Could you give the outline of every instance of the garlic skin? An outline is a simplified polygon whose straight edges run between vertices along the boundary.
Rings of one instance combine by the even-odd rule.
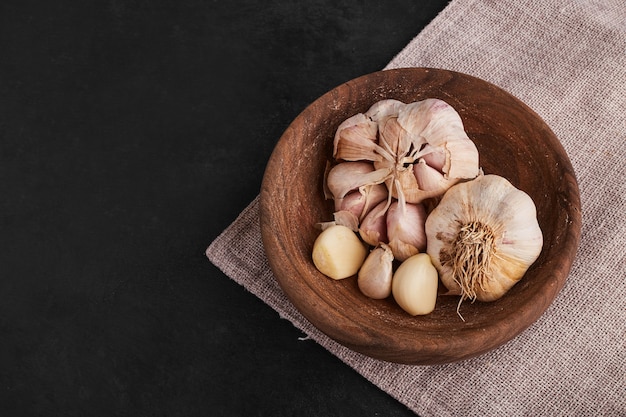
[[[543,246],[543,236],[536,217],[536,208],[530,196],[512,185],[509,181],[499,175],[482,175],[474,179],[451,187],[444,195],[437,207],[431,212],[426,221],[427,251],[439,273],[441,281],[451,294],[461,295],[460,305],[465,300],[494,301],[501,297],[522,278],[532,263],[538,258]]]
[[[375,153],[378,147],[376,142],[378,127],[376,123],[363,114],[359,113],[347,119],[338,126],[334,140],[333,157],[339,160],[351,161],[366,160],[372,161],[380,159],[380,155]]]
[[[412,155],[415,161],[425,153],[432,153],[432,148],[438,148],[443,149],[445,156],[445,161],[441,170],[446,178],[469,179],[476,177],[479,172],[478,157],[478,151],[474,143],[468,137],[461,118],[454,108],[444,101],[437,99],[426,99],[426,100],[410,103],[398,114],[398,122],[406,131],[416,152]],[[430,145],[426,150],[421,147],[425,144]]]
[[[393,265],[394,258],[390,248],[386,244],[382,244],[372,250],[365,260],[358,273],[357,283],[359,288],[363,294],[372,299],[383,299],[390,296],[392,289]]]
[[[377,123],[388,116],[392,116],[397,115],[400,110],[401,110],[406,104],[398,100],[392,99],[383,99],[373,104],[368,110],[365,114],[368,117],[373,121]]]

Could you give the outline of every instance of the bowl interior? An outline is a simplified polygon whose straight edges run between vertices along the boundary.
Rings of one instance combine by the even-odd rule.
[[[579,241],[581,220],[578,187],[570,161],[555,135],[536,113],[516,98],[494,85],[468,75],[446,70],[422,68],[409,68],[376,72],[350,81],[325,94],[305,109],[286,130],[277,145],[267,166],[261,190],[261,228],[264,246],[270,265],[281,287],[295,307],[315,326],[330,337],[349,348],[377,359],[410,364],[432,364],[456,361],[484,353],[510,340],[539,318],[563,286],[574,258]],[[322,188],[326,163],[332,160],[332,143],[336,127],[348,117],[367,110],[374,102],[388,98],[409,102],[431,98],[445,99],[460,114],[468,134],[477,146],[483,172],[501,175],[529,194],[535,203],[544,240],[542,253],[520,282],[499,300],[489,303],[464,303],[461,308],[463,322],[456,313],[458,297],[439,296],[435,311],[429,315],[413,317],[402,311],[391,297],[385,300],[372,300],[361,294],[354,277],[335,282],[319,273],[311,261],[312,245],[320,231],[314,227],[317,222],[332,220],[333,202],[324,199]]]

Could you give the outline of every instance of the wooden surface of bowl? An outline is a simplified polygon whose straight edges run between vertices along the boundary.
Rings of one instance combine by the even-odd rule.
[[[538,319],[552,302],[565,283],[579,243],[581,223],[579,192],[573,168],[557,137],[539,116],[521,101],[494,85],[471,76],[441,69],[405,68],[377,72],[348,81],[322,96],[305,109],[288,127],[278,142],[266,168],[260,196],[261,228],[264,246],[272,271],[290,301],[317,328],[336,341],[353,350],[380,360],[417,365],[448,363],[473,357],[494,349],[516,336]],[[365,112],[374,102],[389,98],[409,102],[431,98],[442,99],[455,108],[462,118],[468,135],[476,144],[484,172],[503,176],[531,196],[537,208],[538,221],[544,235],[544,246],[541,254],[519,283],[500,299],[491,303],[466,302],[461,306],[464,322],[457,315],[458,297],[439,296],[434,312],[428,315],[412,317],[399,308],[391,296],[384,300],[369,299],[358,290],[356,276],[338,281],[325,277],[315,267],[311,259],[312,246],[319,233],[315,223],[332,220],[333,202],[324,199],[322,188],[326,163],[332,160],[332,146],[335,130],[342,121],[358,112]]]

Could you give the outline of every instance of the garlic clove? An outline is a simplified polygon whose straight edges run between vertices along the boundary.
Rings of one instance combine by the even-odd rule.
[[[402,309],[413,316],[429,314],[434,310],[436,304],[438,287],[438,278],[437,271],[431,262],[430,257],[426,254],[422,253],[410,257],[399,266],[392,278],[392,293],[395,300]]]
[[[436,147],[429,144],[425,144],[425,145],[414,158],[422,159],[431,167],[443,173],[443,168],[446,163],[448,157],[447,152],[444,147],[440,146]]]
[[[334,199],[342,199],[350,192],[357,189],[362,186],[382,183],[389,175],[391,169],[385,169],[375,170],[373,164],[363,161],[355,162],[343,162],[336,165],[329,170],[325,182]]]
[[[388,192],[386,186],[382,184],[360,186],[357,191],[353,191],[347,194],[344,198],[335,200],[335,211],[341,211],[346,210],[354,214],[360,220],[375,206],[380,202],[386,200]]]
[[[480,171],[479,162],[479,154],[474,142],[468,138],[463,140],[449,141],[444,145],[446,152],[446,161],[442,169],[447,178],[454,178],[471,179],[477,177]]]
[[[425,208],[422,204],[411,204],[404,201],[401,194],[399,200],[392,203],[387,212],[386,218],[387,234],[390,246],[396,259],[403,261],[412,256],[426,249],[426,243],[425,223],[427,216]]]
[[[382,299],[386,298],[391,294],[393,271],[393,255],[391,250],[386,244],[382,244],[372,250],[365,260],[358,273],[357,283],[359,288],[364,295],[373,299]]]
[[[373,246],[375,246],[381,243],[387,243],[388,241],[386,221],[386,214],[388,207],[388,201],[382,201],[371,210],[363,219],[359,228],[359,233],[362,239],[367,243]]]
[[[312,258],[315,266],[320,272],[329,277],[336,280],[343,279],[357,274],[367,255],[367,249],[352,230],[344,226],[338,225],[334,225],[321,232],[314,243],[312,254]]]
[[[358,113],[342,122],[338,127],[335,134],[333,151],[333,155],[337,160],[341,159],[350,161],[363,160],[376,160],[381,157],[375,153],[378,127],[376,123],[362,113]]]
[[[428,165],[424,159],[419,159],[417,163],[413,167],[414,174],[416,178],[419,188],[424,191],[429,191],[436,192],[439,194],[443,194],[446,190],[459,181],[459,178],[454,178],[448,179],[436,169]]]

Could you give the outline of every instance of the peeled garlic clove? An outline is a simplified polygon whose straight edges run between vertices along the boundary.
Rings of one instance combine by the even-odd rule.
[[[402,261],[426,249],[425,221],[427,216],[425,208],[422,204],[412,204],[405,202],[401,197],[398,201],[394,201],[389,208],[386,216],[387,234],[390,246],[396,259]]]
[[[411,315],[423,315],[431,313],[434,309],[436,304],[438,285],[438,276],[437,271],[432,264],[429,255],[422,253],[413,256],[404,261],[398,268],[392,278],[392,293],[395,300],[401,308]]]
[[[382,201],[371,210],[363,219],[359,228],[359,233],[362,239],[367,243],[373,246],[377,246],[380,242],[384,243],[388,242],[386,220],[386,214],[388,207],[388,201]]]
[[[520,280],[542,251],[543,237],[536,216],[536,208],[529,195],[515,187],[505,178],[495,175],[482,175],[473,180],[453,186],[444,195],[439,204],[428,216],[425,227],[427,238],[427,251],[439,273],[442,282],[451,293],[461,294],[460,304],[464,300],[492,301],[501,297]]]
[[[347,119],[339,125],[335,134],[333,152],[333,156],[339,160],[353,161],[364,160],[372,161],[379,160],[381,157],[376,151],[378,147],[377,140],[378,125],[368,117],[361,113],[359,113]]]
[[[393,270],[393,255],[391,250],[386,244],[382,244],[372,250],[365,260],[358,273],[358,286],[362,293],[368,297],[375,299],[383,299],[388,297],[391,293]]]
[[[365,246],[359,239],[355,232],[344,226],[340,225],[334,225],[321,232],[314,244],[312,254],[312,258],[315,266],[321,273],[335,280],[343,279],[354,275],[358,272],[367,254],[367,250]]]
[[[340,163],[331,168],[328,172],[325,183],[331,193],[335,199],[342,199],[350,192],[357,189],[362,186],[382,183],[390,173],[388,169],[375,170],[373,164],[365,161],[359,161],[357,162],[346,162]]]

